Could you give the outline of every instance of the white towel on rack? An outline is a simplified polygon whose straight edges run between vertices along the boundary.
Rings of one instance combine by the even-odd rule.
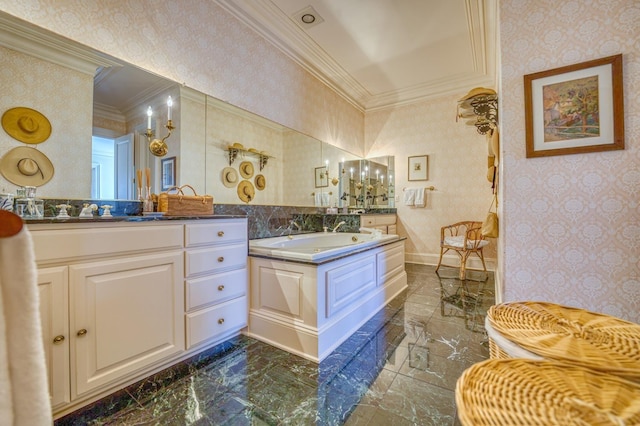
[[[0,238],[0,402],[0,416],[3,424],[19,426],[52,424],[52,419],[40,317],[37,273],[31,237],[28,228],[24,227],[19,233],[11,237]]]
[[[425,192],[426,194],[426,188],[422,187],[420,188],[416,188],[415,193],[415,201],[414,203],[416,207],[425,207],[426,203],[426,197]]]
[[[413,206],[415,205],[416,195],[416,189],[414,188],[405,188],[404,191],[404,204],[408,206]]]
[[[314,196],[315,204],[316,207],[329,206],[329,202],[330,202],[329,198],[329,194],[324,192],[316,192]]]

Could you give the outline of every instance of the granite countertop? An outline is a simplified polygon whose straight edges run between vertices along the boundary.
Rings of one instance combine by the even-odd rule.
[[[106,223],[129,222],[143,222],[189,220],[210,220],[221,219],[246,218],[246,215],[219,215],[189,216],[181,216],[173,215],[169,216],[157,214],[151,215],[133,216],[113,216],[109,218],[103,218],[96,215],[92,218],[86,218],[72,217],[64,219],[60,219],[53,217],[45,217],[41,219],[24,219],[25,223],[30,224],[46,224],[91,223]]]

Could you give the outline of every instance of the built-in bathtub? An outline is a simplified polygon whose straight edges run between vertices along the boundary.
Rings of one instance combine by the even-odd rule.
[[[320,362],[390,301],[407,288],[407,278],[404,266],[404,239],[394,235],[377,235],[328,232],[263,239],[250,241],[249,257],[250,267],[250,302],[248,335],[309,359]]]
[[[358,233],[321,232],[317,233],[301,234],[288,236],[251,240],[249,244],[249,253],[259,255],[314,261],[390,242],[400,238],[396,235]]]

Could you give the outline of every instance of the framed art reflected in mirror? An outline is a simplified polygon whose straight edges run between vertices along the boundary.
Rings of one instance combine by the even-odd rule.
[[[176,156],[161,160],[161,174],[162,172],[161,181],[161,190],[167,190],[176,185]]]
[[[327,172],[327,168],[324,166],[320,167],[316,167],[315,170],[315,187],[318,188],[324,187],[328,187],[329,181]]]

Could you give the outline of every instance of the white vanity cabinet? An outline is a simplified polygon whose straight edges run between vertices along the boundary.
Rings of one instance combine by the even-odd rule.
[[[68,288],[68,267],[64,266],[37,269],[42,335],[46,359],[51,406],[54,411],[70,402],[69,355]]]
[[[396,221],[396,214],[371,214],[367,215],[361,215],[360,218],[361,227],[365,227],[370,228],[377,229],[381,230],[383,234],[397,234]]]
[[[208,341],[220,339],[229,334],[235,333],[247,325],[247,255],[248,249],[247,222],[243,219],[224,219],[204,223],[187,224],[185,228],[185,287],[186,335],[187,349],[191,349]]]
[[[247,322],[247,222],[244,218],[175,221],[29,224],[37,266],[43,336],[54,418],[59,417],[105,395],[169,366],[240,332]]]
[[[172,355],[178,354],[184,350],[184,329],[182,317],[183,292],[181,287],[183,266],[181,250],[172,250],[167,252],[147,254],[69,266],[71,307],[70,324],[73,346],[71,363],[76,367],[72,370],[72,397],[77,397],[137,371]]]

